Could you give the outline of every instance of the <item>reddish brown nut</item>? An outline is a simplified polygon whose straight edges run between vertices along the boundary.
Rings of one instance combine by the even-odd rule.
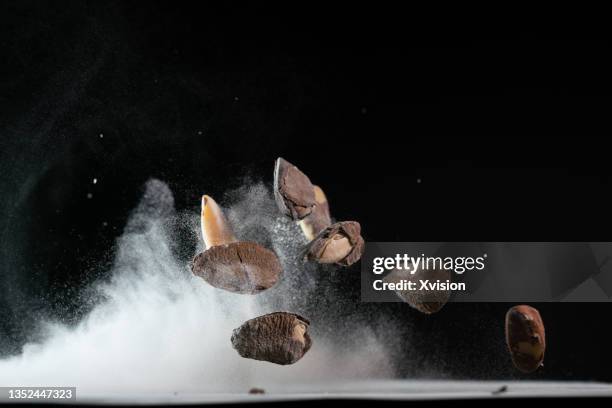
[[[285,365],[292,364],[300,360],[311,347],[312,341],[308,333],[309,321],[301,316],[286,312],[274,312],[249,320],[233,331],[231,339],[232,345],[242,357]]]
[[[311,213],[316,204],[315,199],[315,195],[313,186],[308,177],[296,167],[282,158],[278,158],[275,163],[274,178],[274,194],[277,205],[282,213],[290,217],[294,220],[301,220]]]
[[[412,274],[412,269],[395,269],[383,278],[383,282],[394,283],[399,283],[404,280],[414,282],[415,290],[395,290],[396,294],[413,308],[425,314],[432,314],[437,312],[442,309],[449,299],[451,294],[450,290],[429,290],[421,289],[420,281],[424,280],[445,282],[453,277],[450,271],[443,269],[435,268],[426,270],[420,267]]]
[[[509,309],[506,315],[505,326],[506,342],[511,355],[512,361],[516,368],[525,373],[530,373],[536,370],[542,365],[546,346],[545,339],[545,331],[543,322],[537,309],[526,305],[518,305]]]
[[[320,187],[315,185],[313,188],[316,204],[312,211],[309,215],[299,222],[299,224],[304,234],[309,241],[313,240],[320,232],[331,225],[331,218],[328,201],[323,191]]]
[[[282,268],[276,254],[272,251],[253,242],[236,242],[225,245],[214,246],[196,255],[192,263],[192,270],[194,274],[202,278],[215,287],[233,292],[247,294],[255,294],[275,285],[279,278]]]
[[[365,244],[361,234],[360,224],[355,221],[345,221],[333,224],[325,229],[313,240],[308,244],[305,250],[305,259],[325,264],[335,263],[341,266],[350,266],[359,260],[363,253]]]
[[[274,252],[253,242],[241,242],[236,240],[227,221],[224,216],[221,209],[211,197],[205,195],[202,200],[202,211],[201,220],[203,237],[206,249],[195,257],[191,264],[192,272],[215,287],[233,292],[247,294],[254,294],[274,286],[279,279],[282,269],[279,259]]]

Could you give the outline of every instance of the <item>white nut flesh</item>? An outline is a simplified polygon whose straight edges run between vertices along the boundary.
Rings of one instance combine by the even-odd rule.
[[[352,249],[350,242],[346,236],[340,234],[336,234],[329,240],[324,249],[319,259],[319,263],[329,264],[338,262],[348,256]]]

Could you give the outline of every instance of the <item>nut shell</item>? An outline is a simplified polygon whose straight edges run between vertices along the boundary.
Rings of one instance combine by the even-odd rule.
[[[332,224],[329,204],[323,191],[319,186],[314,186],[314,192],[316,204],[309,215],[299,222],[301,228],[304,234],[309,241],[314,239],[319,233]]]
[[[423,290],[418,289],[414,290],[395,290],[396,294],[405,302],[415,309],[425,314],[432,314],[441,310],[450,298],[451,293],[450,290]],[[409,270],[400,269],[395,269],[383,278],[383,282],[392,282],[397,283],[404,280],[415,282],[417,288],[420,288],[420,280],[425,279],[435,282],[437,280],[444,281],[452,279],[452,273],[447,270],[438,268],[425,270],[420,266],[413,275]]]
[[[254,242],[237,242],[224,245],[214,246],[196,255],[191,265],[193,273],[206,281],[214,287],[237,293],[248,294],[256,294],[273,286],[278,282],[282,269],[279,259],[274,252]]]
[[[293,313],[285,312],[276,312],[250,319],[234,330],[231,339],[232,345],[242,357],[284,365],[293,364],[302,358],[312,345],[312,341],[308,333],[309,321],[303,317]]]
[[[274,194],[277,205],[281,212],[295,220],[300,220],[308,216],[316,205],[314,188],[308,177],[295,166],[282,158],[278,158],[275,165],[274,178]]]
[[[321,262],[321,259],[325,256],[325,252],[329,244],[334,240],[340,238],[346,238],[350,246],[348,254],[334,262],[338,265],[343,266],[350,266],[359,260],[363,254],[365,243],[361,235],[361,231],[360,224],[355,221],[345,221],[333,224],[325,229],[312,241],[305,247],[305,259],[312,261]]]
[[[506,315],[505,324],[506,341],[514,366],[521,371],[525,373],[530,373],[538,369],[542,364],[546,347],[545,338],[545,331],[542,319],[537,309],[526,305],[518,305],[509,309]]]

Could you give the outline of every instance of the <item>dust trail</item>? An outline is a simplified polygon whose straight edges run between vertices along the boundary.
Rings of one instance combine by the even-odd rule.
[[[221,204],[231,203],[227,210],[238,236],[270,245],[279,255],[285,270],[282,283],[258,296],[238,295],[216,289],[191,274],[186,261],[175,255],[172,228],[177,223],[190,226],[193,241],[198,240],[198,212],[182,216],[175,211],[173,196],[167,185],[157,180],[147,182],[143,198],[132,214],[118,243],[110,280],[94,287],[102,299],[80,323],[72,327],[49,322],[43,327],[44,341],[25,345],[20,355],[0,361],[0,384],[4,386],[77,386],[80,392],[244,392],[253,386],[262,386],[273,391],[294,384],[366,377],[389,377],[393,375],[390,346],[379,338],[376,331],[353,315],[348,325],[339,321],[332,327],[323,322],[334,321],[334,309],[321,310],[316,300],[321,298],[320,285],[327,272],[300,262],[297,256],[303,240],[296,225],[278,216],[269,190],[262,184],[254,184],[231,193]],[[233,329],[247,319],[275,310],[288,310],[304,314],[312,319],[313,347],[301,361],[291,366],[281,366],[241,358],[232,348],[229,340]]]

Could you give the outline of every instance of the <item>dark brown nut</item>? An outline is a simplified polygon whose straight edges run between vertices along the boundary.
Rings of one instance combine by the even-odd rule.
[[[274,312],[249,320],[233,331],[231,339],[232,345],[242,357],[285,365],[292,364],[301,359],[311,346],[312,342],[308,332],[310,321],[296,314],[285,312]]]
[[[413,308],[425,314],[432,314],[437,312],[442,309],[449,299],[451,294],[451,290],[429,290],[421,289],[420,281],[424,280],[445,282],[452,279],[452,275],[450,271],[438,268],[434,268],[426,270],[420,267],[411,275],[412,269],[395,269],[383,278],[383,282],[394,283],[399,283],[403,280],[413,282],[417,289],[413,290],[396,290],[396,294]]]
[[[282,158],[278,158],[275,163],[274,178],[274,194],[277,205],[282,213],[290,217],[294,220],[301,220],[311,213],[316,204],[313,186],[308,177],[296,167]]]
[[[256,294],[275,285],[278,281],[282,271],[282,267],[278,258],[274,252],[253,242],[236,242],[230,244],[214,246],[196,256],[192,263],[192,272],[205,280],[214,287],[237,293],[248,294]]]
[[[271,287],[277,283],[282,272],[282,267],[278,258],[274,252],[253,242],[245,242],[237,241],[230,226],[217,203],[210,196],[203,196],[202,203],[201,224],[203,237],[206,249],[195,257],[191,264],[192,272],[205,280],[214,287],[242,294],[255,294]]]
[[[313,240],[320,232],[331,225],[331,218],[328,201],[323,191],[320,187],[315,185],[314,187],[313,185],[316,204],[312,211],[309,215],[299,222],[299,224],[304,234],[309,241]]]
[[[545,331],[542,319],[537,309],[526,305],[518,305],[509,309],[506,315],[505,322],[505,330],[507,346],[510,352],[513,364],[516,368],[525,373],[530,373],[535,371],[542,365],[544,357],[546,344],[545,341]]]
[[[249,394],[265,394],[265,390],[261,388],[254,387],[249,390]]]
[[[316,262],[326,264],[334,263],[341,266],[350,266],[359,260],[363,254],[365,243],[361,235],[360,223],[353,221],[345,221],[333,224],[325,229],[313,240],[308,244],[305,250],[305,259]]]

